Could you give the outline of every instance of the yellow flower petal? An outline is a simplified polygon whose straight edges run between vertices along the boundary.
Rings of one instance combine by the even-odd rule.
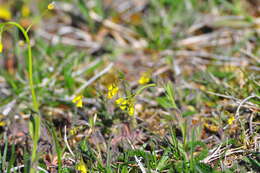
[[[116,100],[116,104],[118,104],[118,105],[122,103],[124,100],[123,98],[120,98]]]
[[[0,19],[9,20],[12,18],[12,15],[9,9],[5,7],[0,7]]]
[[[77,107],[83,107],[83,103],[82,100],[79,100],[76,104]]]
[[[126,99],[125,99],[120,103],[123,105],[128,105],[129,103],[130,102]]]
[[[76,167],[77,170],[81,172],[79,173],[87,173],[87,169],[84,162],[82,161],[80,161],[80,162]]]
[[[119,89],[116,85],[117,84],[112,84],[108,86],[108,91],[107,98],[112,99],[113,96],[116,95]]]
[[[150,82],[150,75],[147,73],[143,73],[138,82],[138,83],[142,85],[146,84]]]
[[[0,127],[2,127],[6,126],[6,123],[4,121],[0,121]]]
[[[47,8],[49,9],[47,10],[53,10],[55,7],[55,3],[53,2],[49,4],[48,4]]]
[[[234,116],[233,116],[228,119],[228,123],[229,125],[233,124],[233,123],[235,120]]]
[[[130,108],[129,106],[128,114],[131,116],[135,115],[134,114],[135,109],[134,111],[134,106],[133,104]]]
[[[125,105],[121,105],[119,106],[122,111],[123,109],[123,111],[127,109],[127,106]]]
[[[72,101],[74,103],[79,102],[77,101],[82,100],[83,96],[81,95],[79,95],[75,97]]]
[[[77,133],[77,129],[72,129],[69,131],[71,135],[75,135]]]
[[[111,84],[108,86],[108,89],[109,91],[113,90],[114,86],[115,85]]]
[[[3,46],[1,42],[0,43],[0,52],[1,54],[3,50]]]
[[[83,96],[84,95],[79,95],[75,97],[72,101],[74,103],[76,103],[76,107],[82,107],[83,105],[83,100],[82,102]]]
[[[127,98],[120,98],[115,101],[115,102],[118,106],[119,104],[119,108],[124,111],[128,111],[127,112],[130,116],[134,115],[134,110],[135,112],[134,107],[134,100],[130,98],[131,99]]]

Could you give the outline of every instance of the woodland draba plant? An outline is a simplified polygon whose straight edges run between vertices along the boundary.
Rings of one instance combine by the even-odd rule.
[[[32,98],[33,106],[33,110],[34,114],[30,116],[29,129],[29,133],[32,139],[33,143],[33,147],[31,153],[31,158],[30,173],[32,173],[36,172],[36,170],[38,163],[37,151],[39,138],[40,138],[40,130],[41,120],[39,108],[39,103],[37,99],[33,77],[33,61],[31,45],[30,36],[29,38],[28,32],[33,24],[32,24],[26,29],[24,28],[19,24],[16,22],[10,21],[8,22],[0,23],[0,53],[2,53],[4,45],[2,43],[2,35],[6,26],[13,26],[19,29],[23,35],[25,39],[25,41],[27,45],[27,56],[28,64],[29,84]],[[54,1],[48,5],[47,9],[52,11],[55,7]]]
[[[107,98],[110,99],[111,99],[116,96],[118,97],[115,101],[116,106],[117,106],[124,112],[131,116],[133,116],[135,111],[135,97],[140,94],[145,89],[149,87],[153,87],[156,85],[154,84],[147,84],[148,83],[149,83],[151,79],[149,74],[147,73],[143,73],[145,74],[142,74],[138,81],[138,82],[141,86],[140,89],[139,87],[135,93],[132,93],[132,91],[125,91],[127,90],[125,87],[124,96],[120,96],[119,91],[120,91],[119,84],[118,82],[110,84],[107,87]],[[146,83],[147,85],[145,85]]]
[[[36,171],[37,163],[37,151],[38,143],[40,136],[40,124],[41,118],[40,120],[39,104],[36,96],[34,83],[33,78],[33,63],[32,52],[31,48],[30,39],[28,35],[28,31],[24,29],[21,25],[15,22],[6,22],[0,24],[0,37],[1,39],[2,38],[2,34],[4,30],[5,26],[9,25],[14,26],[19,29],[22,33],[25,39],[27,46],[28,71],[29,77],[29,83],[32,97],[33,107],[33,111],[37,113],[32,116],[31,114],[29,125],[29,132],[33,142],[33,146],[31,156],[31,167],[30,172],[32,173]],[[3,46],[2,41],[0,38],[1,44],[0,49],[2,51],[4,44]]]

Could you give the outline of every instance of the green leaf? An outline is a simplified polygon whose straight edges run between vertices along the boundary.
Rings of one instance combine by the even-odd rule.
[[[156,170],[157,170],[161,171],[165,166],[166,168],[166,163],[167,165],[166,161],[167,162],[169,158],[168,153],[167,153],[162,156],[164,157],[162,157],[157,165]]]
[[[170,81],[166,84],[165,88],[166,92],[166,95],[168,99],[171,103],[172,104],[172,108],[178,109],[177,108],[177,106],[175,102],[175,94],[173,86],[171,82]]]
[[[201,173],[206,173],[213,172],[213,170],[210,166],[203,163],[198,163],[200,162],[196,163],[195,168],[196,172]]]
[[[137,89],[135,96],[140,95],[143,91],[144,90],[147,88],[157,86],[154,84],[149,84],[142,86],[142,87]]]
[[[182,113],[182,116],[185,117],[191,116],[197,113],[196,111],[186,111]]]
[[[172,106],[172,105],[169,101],[167,97],[163,96],[161,97],[157,97],[156,100],[159,105],[167,109],[167,108],[171,108]]]
[[[15,160],[16,155],[15,152],[15,145],[13,142],[12,147],[11,154],[11,158],[9,162],[8,161],[8,166],[7,173],[10,173],[11,172],[11,168],[13,167]]]
[[[61,173],[62,171],[62,152],[57,136],[55,131],[53,127],[51,127],[51,130],[52,134],[55,144],[55,149],[57,154],[58,160],[58,172]]]

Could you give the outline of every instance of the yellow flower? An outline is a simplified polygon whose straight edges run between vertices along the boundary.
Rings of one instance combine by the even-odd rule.
[[[150,82],[150,74],[148,73],[143,73],[140,78],[138,82],[138,83],[142,85],[146,84]]]
[[[55,3],[53,2],[49,4],[48,4],[47,8],[49,9],[47,10],[53,10],[55,7]]]
[[[132,116],[134,115],[134,110],[135,112],[134,105],[131,105],[131,107],[129,107],[128,112],[129,115]]]
[[[0,114],[0,127],[2,127],[6,126],[5,117],[4,115]]]
[[[81,160],[79,164],[77,164],[76,168],[79,172],[80,170],[80,173],[87,173],[87,169],[83,160]]]
[[[2,127],[6,126],[6,123],[4,121],[0,121],[0,127]]]
[[[76,127],[72,129],[71,128],[70,133],[72,135],[76,135],[78,131],[78,128]]]
[[[228,124],[230,125],[235,121],[235,117],[233,116],[231,116],[228,120]]]
[[[121,98],[117,99],[115,102],[118,106],[119,104],[119,108],[124,111],[128,111],[127,112],[130,116],[134,115],[134,103],[133,99]]]
[[[118,105],[121,104],[125,99],[124,98],[120,98],[115,101],[117,105],[118,103]]]
[[[1,42],[0,43],[0,52],[1,54],[3,50],[3,46]]]
[[[83,96],[84,95],[79,95],[75,97],[72,101],[74,103],[76,103],[76,107],[82,107],[83,105],[83,100],[82,102]]]
[[[5,7],[1,6],[0,9],[0,19],[9,20],[12,18],[12,15],[9,9]]]
[[[75,135],[81,131],[84,130],[84,126],[77,126],[79,127],[74,127],[69,131],[70,135]]]
[[[124,98],[120,98],[116,100],[116,104],[119,105],[120,109],[124,111],[127,109],[128,101],[128,100]]]
[[[28,17],[30,14],[30,9],[27,5],[23,5],[21,11],[22,16],[24,17]]]
[[[108,91],[107,98],[112,99],[113,96],[116,95],[119,89],[116,85],[117,84],[110,84],[108,87]]]

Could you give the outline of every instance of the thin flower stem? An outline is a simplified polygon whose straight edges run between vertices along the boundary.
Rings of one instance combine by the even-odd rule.
[[[33,103],[33,107],[36,112],[39,112],[39,106],[35,92],[33,77],[33,67],[32,52],[31,48],[30,39],[27,32],[25,30],[21,25],[15,22],[7,22],[4,24],[12,25],[16,26],[23,34],[26,40],[26,42],[28,46],[28,66],[29,78],[29,82],[31,90],[32,97]]]
[[[146,89],[147,88],[156,86],[154,83],[153,84],[149,84],[144,86],[137,90],[136,95],[135,93],[134,97],[142,93],[142,91]]]
[[[29,124],[30,133],[33,141],[33,146],[31,156],[31,164],[30,173],[34,173],[36,172],[37,164],[37,154],[38,142],[40,135],[40,126],[41,120],[39,115],[39,106],[36,95],[34,86],[33,75],[33,65],[32,52],[31,48],[30,39],[26,30],[19,24],[15,22],[7,22],[2,25],[12,25],[18,28],[23,34],[26,40],[27,46],[28,44],[27,50],[28,48],[28,57],[27,55],[28,61],[28,67],[29,79],[29,83],[31,91],[32,99],[33,103],[33,107],[34,111],[38,113],[38,115],[36,115],[31,118],[33,118],[32,120],[34,123],[30,122]],[[32,126],[30,123],[34,124]]]

